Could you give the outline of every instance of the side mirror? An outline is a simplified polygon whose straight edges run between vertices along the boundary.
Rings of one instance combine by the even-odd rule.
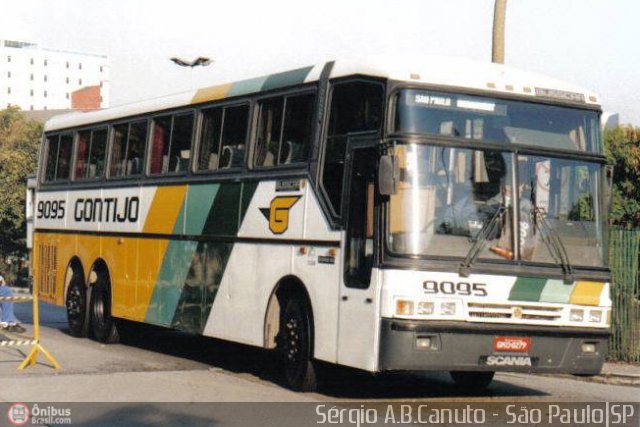
[[[396,156],[388,155],[383,155],[380,159],[378,175],[378,182],[380,194],[389,196],[397,193],[400,174],[400,170],[398,158]]]

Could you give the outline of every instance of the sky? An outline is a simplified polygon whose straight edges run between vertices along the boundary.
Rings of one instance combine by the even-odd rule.
[[[111,106],[119,105],[218,83],[242,79],[336,59],[380,54],[425,55],[447,55],[490,61],[493,0],[281,0],[259,1],[237,0],[182,0],[178,2],[143,0],[3,0],[0,16],[0,39],[31,41],[43,47],[107,54],[110,60]],[[640,27],[640,0],[509,0],[507,6],[505,64],[542,73],[591,89],[600,95],[604,110],[619,113],[621,123],[640,125]],[[191,69],[176,66],[168,59],[175,56],[188,59],[203,55],[215,59],[213,65]]]

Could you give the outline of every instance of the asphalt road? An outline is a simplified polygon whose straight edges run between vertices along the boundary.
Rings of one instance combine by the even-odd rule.
[[[91,412],[93,420],[109,420],[104,425],[156,425],[158,421],[149,417],[154,414],[170,424],[210,424],[204,412],[208,406],[184,405],[176,407],[158,402],[338,402],[346,404],[364,401],[371,405],[381,402],[406,402],[419,403],[458,402],[462,403],[485,402],[569,402],[640,401],[640,388],[592,383],[570,378],[519,374],[498,374],[488,389],[480,393],[470,393],[455,387],[447,374],[393,375],[372,375],[349,369],[325,368],[326,381],[320,393],[293,393],[282,386],[275,361],[270,353],[258,349],[141,325],[129,325],[120,345],[105,345],[69,336],[66,327],[66,316],[63,308],[41,304],[42,343],[58,360],[63,369],[53,370],[41,356],[38,364],[21,372],[16,369],[26,353],[26,348],[0,348],[0,402],[136,402],[129,405],[96,405]],[[219,413],[226,411],[227,417],[218,418],[218,424],[229,425],[265,421],[259,417],[252,418],[256,412],[243,410],[233,405],[218,409]],[[291,415],[293,406],[287,404],[277,425],[304,425]],[[30,329],[30,304],[18,304],[15,311]]]

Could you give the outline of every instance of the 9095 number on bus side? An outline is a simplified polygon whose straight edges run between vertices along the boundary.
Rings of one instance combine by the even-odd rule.
[[[45,201],[39,201],[37,205],[37,219],[60,219],[64,218],[65,212],[65,200],[47,200]]]
[[[445,281],[439,282],[431,280],[423,281],[423,289],[426,294],[458,295],[463,296],[479,296],[483,297],[488,295],[486,288],[487,284],[481,283],[457,282]]]

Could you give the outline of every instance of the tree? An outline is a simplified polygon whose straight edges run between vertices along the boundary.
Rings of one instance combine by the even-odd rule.
[[[607,129],[604,133],[605,151],[609,164],[614,165],[614,170],[611,209],[609,219],[611,224],[629,228],[640,228],[640,129],[629,127],[617,127],[612,129]]]
[[[0,111],[0,189],[2,196],[0,200],[0,257],[5,259],[10,256],[22,256],[25,252],[25,198],[27,177],[35,174],[37,166],[37,156],[39,143],[42,133],[42,125],[28,118],[20,112],[19,107],[9,107],[8,109]]]

